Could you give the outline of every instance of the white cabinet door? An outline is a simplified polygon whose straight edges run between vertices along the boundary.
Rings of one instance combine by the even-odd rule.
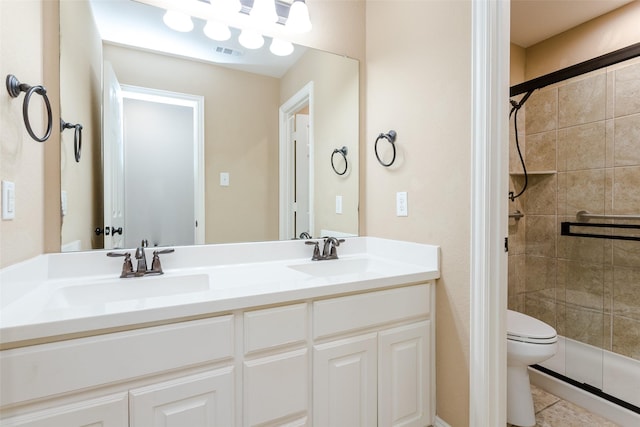
[[[234,408],[233,399],[234,388],[233,367],[228,367],[149,386],[130,391],[130,427],[229,427],[233,425]]]
[[[244,384],[244,426],[271,425],[287,425],[287,422],[278,420],[304,419],[308,410],[308,365],[309,367],[308,352],[306,348],[244,362],[243,380]]]
[[[52,427],[56,426],[73,427],[128,427],[128,394],[124,392],[104,397],[75,403],[32,413],[0,421],[1,427]]]
[[[436,379],[431,378],[433,374],[430,368],[430,332],[429,321],[424,321],[379,332],[378,341],[378,425],[382,427],[390,426],[419,427],[432,424],[433,419],[429,384]]]
[[[345,427],[365,427],[377,425],[377,345],[376,332],[364,335],[358,336],[314,346],[313,379],[313,425],[318,426]]]

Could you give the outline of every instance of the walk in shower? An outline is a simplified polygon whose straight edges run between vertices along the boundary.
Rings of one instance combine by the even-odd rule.
[[[527,190],[510,203],[508,307],[538,318],[553,326],[561,337],[557,354],[541,366],[597,394],[606,394],[629,409],[638,411],[640,406],[640,56],[603,67],[534,90],[517,115],[518,139],[527,170]],[[512,116],[510,130],[510,190],[517,194],[524,187],[525,178],[517,150]],[[609,224],[629,224],[629,228],[612,228]],[[570,233],[579,235],[562,235],[563,222]],[[600,227],[574,224],[605,224]],[[522,99],[526,92],[521,92],[514,100]]]

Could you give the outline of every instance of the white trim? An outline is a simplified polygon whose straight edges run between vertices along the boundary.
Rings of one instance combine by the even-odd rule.
[[[434,427],[451,427],[449,424],[437,416],[436,416],[434,420]]]
[[[192,108],[194,120],[193,127],[195,141],[194,154],[194,210],[195,216],[194,220],[198,222],[198,226],[194,230],[194,238],[195,244],[205,244],[205,170],[204,147],[204,96],[187,94],[169,91],[136,86],[131,85],[121,84],[122,94],[123,98],[134,99],[187,107]]]
[[[508,1],[478,0],[472,2],[472,96],[471,235],[470,304],[470,390],[469,425],[473,427],[506,425],[506,331],[507,257],[504,251],[504,239],[507,235],[508,119],[509,55],[509,32],[510,6]]]
[[[294,178],[292,145],[288,143],[289,128],[287,119],[308,104],[309,113],[309,230],[313,233],[314,227],[314,101],[314,82],[310,81],[280,107],[279,112],[279,234],[279,240],[285,240],[292,237],[293,217],[291,209],[293,197],[293,186]]]

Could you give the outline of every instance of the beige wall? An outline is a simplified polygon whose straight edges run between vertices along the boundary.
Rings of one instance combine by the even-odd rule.
[[[121,84],[127,84],[203,96],[205,100],[205,193],[206,243],[217,243],[268,240],[278,240],[278,127],[279,79],[232,70],[223,67],[110,45],[104,45],[104,58],[111,62]],[[227,188],[219,185],[220,172],[229,172],[230,184]]]
[[[90,10],[87,3],[63,1],[60,6],[60,90],[63,95],[60,98],[61,117],[67,122],[74,124],[78,123],[83,125],[81,159],[77,164],[74,155],[74,129],[66,129],[61,136],[61,190],[66,192],[68,203],[67,214],[62,218],[62,245],[79,240],[83,250],[102,247],[102,237],[97,235],[92,231],[97,227],[102,227],[101,134],[102,44]]]
[[[470,211],[471,95],[471,1],[383,1],[371,0],[367,2],[366,105],[367,115],[365,152],[366,206],[366,231],[370,235],[441,245],[442,254],[442,276],[437,285],[437,414],[452,426],[468,426],[469,388]],[[391,130],[397,131],[398,158],[394,166],[385,169],[378,163],[371,148],[377,134]],[[408,191],[408,217],[397,217],[395,207],[397,191]]]
[[[637,0],[614,11],[532,46],[526,49],[526,81],[549,73],[622,48],[638,42],[638,29],[640,21],[640,0]]]
[[[512,43],[510,45],[510,85],[512,86],[521,83],[525,81],[526,55],[526,49]]]
[[[16,196],[15,206],[16,212],[15,220],[0,220],[0,266],[6,266],[42,253],[44,217],[43,161],[45,144],[55,144],[57,125],[52,132],[53,138],[43,144],[32,140],[26,131],[22,116],[23,93],[17,98],[10,98],[4,83],[7,74],[13,74],[22,82],[32,85],[44,85],[43,60],[43,14],[41,1],[0,1],[0,75],[3,79],[0,94],[0,179],[15,182]],[[44,115],[40,109],[32,107],[30,117],[33,129],[37,135],[44,135]],[[35,94],[32,99],[33,105],[42,105],[41,98]],[[50,103],[54,104],[56,100],[52,99]]]
[[[314,81],[314,196],[315,230],[310,231],[313,236],[321,236],[320,229],[358,234],[359,171],[358,162],[359,149],[358,112],[359,87],[358,82],[358,62],[349,60],[337,55],[329,55],[325,52],[314,50],[307,52],[281,80],[281,91],[280,104],[284,103],[309,82]],[[343,146],[347,146],[349,166],[347,173],[342,176],[337,175],[331,167],[330,157],[333,150]],[[343,196],[343,214],[335,214],[335,195]],[[336,154],[335,163],[339,166],[340,156]]]

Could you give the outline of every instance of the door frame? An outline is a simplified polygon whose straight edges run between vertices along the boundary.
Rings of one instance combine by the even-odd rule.
[[[187,107],[193,109],[194,160],[194,178],[194,225],[197,224],[194,228],[194,244],[205,244],[205,190],[204,129],[204,96],[187,94],[124,84],[121,84],[122,95],[123,99],[133,99]]]
[[[293,163],[294,157],[293,147],[289,139],[290,131],[289,127],[290,118],[303,107],[308,105],[309,112],[309,230],[313,234],[314,226],[314,100],[314,82],[310,81],[283,104],[279,107],[279,240],[286,240],[291,238],[293,231],[293,209],[295,172]]]

